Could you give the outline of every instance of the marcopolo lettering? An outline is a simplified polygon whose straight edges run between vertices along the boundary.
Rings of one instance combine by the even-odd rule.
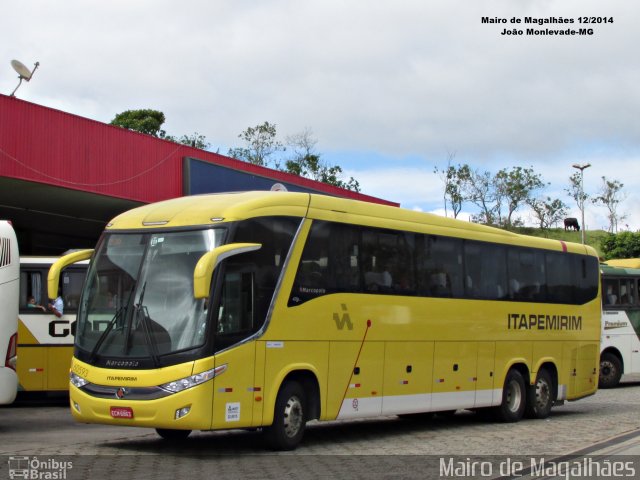
[[[507,313],[507,324],[509,330],[582,330],[582,317],[573,315],[560,315],[538,314],[512,313]]]

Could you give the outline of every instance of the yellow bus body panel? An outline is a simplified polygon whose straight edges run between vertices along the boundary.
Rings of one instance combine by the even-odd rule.
[[[131,400],[126,397],[100,398],[89,395],[71,384],[70,395],[71,410],[74,417],[81,422],[109,424],[125,426],[136,426],[177,429],[207,429],[211,422],[211,406],[213,402],[213,380],[165,397],[153,400]],[[208,369],[212,359],[202,362],[188,362],[163,368],[148,370],[106,369],[89,365],[74,358],[72,364],[72,371],[78,375],[94,384],[118,387],[151,387],[177,380]],[[110,413],[111,407],[130,407],[133,411],[133,419],[113,418]],[[175,416],[176,410],[190,406],[190,413],[176,421]],[[195,367],[205,369],[195,371]]]
[[[16,369],[18,377],[20,391],[31,392],[65,391],[68,389],[69,371],[73,355],[73,345],[69,343],[53,344],[41,344],[23,321],[25,314],[20,315],[18,325],[18,335],[17,362]],[[29,316],[34,320],[45,327],[55,316],[46,314]],[[71,315],[65,315],[62,320],[71,321]]]

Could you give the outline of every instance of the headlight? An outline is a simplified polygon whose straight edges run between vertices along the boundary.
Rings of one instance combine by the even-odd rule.
[[[227,368],[227,364],[225,364],[210,370],[174,381],[160,385],[160,388],[173,393],[176,393],[201,384],[223,373]]]
[[[83,378],[72,372],[70,372],[70,381],[75,387],[80,388],[88,384],[89,382]]]

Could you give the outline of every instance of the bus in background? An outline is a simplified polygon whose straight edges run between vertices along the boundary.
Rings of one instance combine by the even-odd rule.
[[[18,299],[19,277],[19,254],[16,236],[12,226],[8,221],[0,220],[0,363],[0,404],[8,404],[13,402],[16,396],[17,386],[16,364],[17,362],[16,351],[18,332]]]
[[[70,408],[78,422],[155,428],[162,438],[184,439],[192,429],[205,430],[261,427],[272,449],[294,449],[301,441],[307,421],[345,419],[468,409],[488,409],[500,421],[515,422],[524,417],[547,418],[554,403],[592,395],[597,389],[601,314],[598,256],[591,247],[554,240],[527,237],[494,228],[397,208],[311,194],[276,192],[245,192],[180,198],[136,208],[115,218],[106,228],[93,254],[89,251],[62,257],[49,271],[48,286],[50,299],[56,296],[60,269],[79,260],[92,257],[81,297],[70,382]],[[118,291],[108,316],[99,307],[105,282]]]
[[[59,257],[47,257],[25,256],[20,259],[18,346],[18,356],[17,369],[20,395],[29,395],[36,392],[41,393],[67,392],[69,383],[69,370],[72,356],[77,312],[80,295],[87,267],[87,262],[76,264],[64,270],[61,276],[61,296],[63,308],[62,314],[59,318],[49,307],[46,288],[46,281],[49,269]]]
[[[607,260],[606,263],[607,265],[617,267],[637,269],[640,269],[640,258],[627,258],[625,259],[615,259]]]
[[[600,368],[599,384],[600,388],[611,388],[617,386],[623,374],[640,373],[640,269],[632,268],[624,268],[612,265],[624,265],[633,263],[622,260],[617,261],[608,261],[601,266],[603,311]]]

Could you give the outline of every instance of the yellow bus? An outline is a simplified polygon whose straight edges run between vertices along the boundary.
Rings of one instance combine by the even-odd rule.
[[[640,269],[640,258],[627,258],[625,259],[617,259],[607,260],[606,263],[607,265],[615,267],[627,268]]]
[[[18,389],[21,395],[67,393],[69,386],[69,370],[72,359],[77,309],[88,262],[81,262],[65,269],[60,278],[61,284],[59,292],[62,303],[62,311],[59,318],[49,306],[46,289],[49,268],[60,257],[21,256],[20,261],[18,342],[17,348],[18,352],[17,371],[19,384]]]
[[[95,250],[63,257],[49,272],[49,296],[55,296],[61,267],[92,256],[80,303],[70,386],[70,408],[79,422],[152,427],[165,439],[185,438],[191,430],[262,428],[269,445],[276,449],[294,449],[301,441],[308,419],[330,420],[463,409],[489,409],[501,421],[516,422],[523,416],[547,418],[554,403],[592,395],[597,389],[600,330],[599,258],[591,247],[523,236],[484,226],[396,208],[311,194],[276,192],[247,192],[186,197],[140,207],[116,217],[107,227]],[[112,306],[108,316],[103,309],[106,285]]]

